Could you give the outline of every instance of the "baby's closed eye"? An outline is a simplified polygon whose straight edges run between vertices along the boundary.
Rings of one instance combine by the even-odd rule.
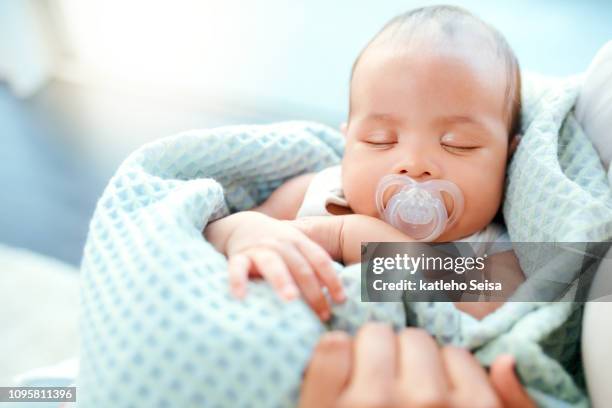
[[[367,135],[363,140],[366,144],[373,145],[389,145],[397,142],[397,137],[393,133],[385,131],[380,132],[374,132]]]
[[[454,145],[442,144],[443,147],[447,150],[453,152],[453,151],[460,152],[464,152],[474,150],[479,148],[479,146],[468,146]]]
[[[481,147],[480,144],[468,137],[462,136],[452,133],[446,133],[441,137],[440,142],[441,146],[445,149],[452,152],[464,152],[477,149]]]

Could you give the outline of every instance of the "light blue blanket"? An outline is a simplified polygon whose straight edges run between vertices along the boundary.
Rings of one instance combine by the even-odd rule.
[[[91,224],[82,265],[82,340],[78,403],[84,407],[137,406],[164,406],[289,407],[295,404],[302,373],[320,334],[327,329],[301,301],[283,304],[264,282],[251,282],[247,299],[241,303],[229,297],[226,259],[202,238],[202,230],[209,221],[235,211],[248,209],[263,201],[281,183],[294,175],[319,170],[339,162],[343,151],[343,139],[337,131],[315,123],[291,122],[264,126],[237,126],[187,132],[152,143],[133,153],[120,167],[100,199]],[[441,342],[468,346],[485,365],[500,353],[509,352],[517,356],[517,370],[531,395],[543,406],[584,406],[588,403],[579,381],[578,345],[581,309],[570,303],[509,303],[479,323],[446,303],[409,303],[406,309],[399,303],[360,303],[359,265],[344,268],[338,264],[350,301],[335,309],[331,327],[353,331],[367,320],[389,321],[399,328],[407,323],[425,327]],[[600,184],[594,152],[574,157],[571,152],[557,153],[560,132],[574,151],[588,150],[590,145],[573,122],[565,133],[558,131],[570,114],[578,85],[571,81],[533,93],[527,104],[525,135],[509,171],[509,187],[504,211],[513,240],[610,239],[612,210],[594,195],[611,193]],[[529,269],[530,254],[518,254],[524,268]],[[543,163],[538,150],[543,142],[549,149]],[[572,191],[571,202],[552,195],[565,192]],[[587,160],[587,170],[578,170],[575,160]],[[577,218],[558,224],[557,219],[563,215]],[[580,172],[587,173],[589,182],[578,182]],[[537,186],[546,189],[544,201]],[[535,177],[549,181],[533,183]],[[547,217],[532,217],[543,212]]]

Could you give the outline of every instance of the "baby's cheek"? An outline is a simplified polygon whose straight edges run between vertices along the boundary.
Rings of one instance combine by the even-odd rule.
[[[354,178],[347,176],[344,188],[345,197],[354,213],[373,216],[377,216],[377,211],[375,205],[375,185],[370,181],[365,179],[365,175],[358,176]]]
[[[366,214],[367,210],[370,205],[371,198],[367,188],[365,186],[354,183],[352,187],[348,193],[347,198],[349,204],[355,213],[362,214]]]
[[[483,187],[471,189],[465,198],[466,202],[466,209],[465,216],[471,218],[473,222],[484,227],[495,215],[501,203],[501,197],[503,189],[503,184],[490,184],[482,184]]]

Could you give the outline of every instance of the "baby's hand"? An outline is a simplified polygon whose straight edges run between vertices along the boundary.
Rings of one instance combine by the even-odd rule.
[[[228,238],[226,249],[229,265],[230,291],[240,299],[246,295],[246,284],[249,276],[261,276],[269,282],[280,297],[286,300],[293,300],[301,293],[305,300],[323,321],[330,318],[330,307],[321,287],[327,287],[333,301],[338,302],[344,301],[345,297],[340,281],[333,267],[330,255],[320,246],[291,224],[256,212],[249,212]]]

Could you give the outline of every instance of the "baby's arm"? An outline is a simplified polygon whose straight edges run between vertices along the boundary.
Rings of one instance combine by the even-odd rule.
[[[350,214],[335,216],[320,216],[306,217],[291,222],[326,250],[335,260],[340,261],[347,265],[361,262],[361,242],[404,242],[413,240],[389,224],[377,218],[359,214]]]
[[[273,218],[281,220],[290,220],[295,218],[303,200],[307,189],[316,173],[307,173],[293,178],[287,181],[278,188],[259,206],[254,208],[253,211],[261,212]]]
[[[343,261],[346,265],[361,262],[361,242],[409,242],[414,240],[385,222],[376,218],[358,214],[340,216],[330,217],[310,217],[295,221],[298,227],[312,239],[328,251],[335,260]],[[506,297],[510,295],[524,280],[524,276],[513,250],[490,255],[487,260],[489,265],[495,265],[490,276],[486,276],[487,279],[502,283]],[[479,319],[483,318],[501,306],[504,302],[458,302],[455,307]]]
[[[318,245],[286,220],[295,217],[312,175],[303,175],[290,180],[277,189],[263,204],[251,211],[243,211],[218,220],[208,225],[204,231],[207,240],[218,250],[228,256],[228,268],[231,292],[238,297],[243,297],[246,293],[248,276],[260,276],[268,281],[281,298],[291,300],[301,293],[308,304],[325,320],[330,316],[329,304],[322,290],[322,285],[327,287],[333,300],[337,302],[345,300],[339,278],[334,271],[330,256]]]
[[[295,177],[286,182],[273,192],[265,202],[251,210],[257,212],[264,214],[272,218],[280,220],[294,218],[303,199],[306,189],[314,174],[310,173]],[[237,227],[249,219],[245,217],[244,212],[239,212],[215,221],[207,225],[204,231],[206,239],[219,251],[227,255],[227,241]]]

